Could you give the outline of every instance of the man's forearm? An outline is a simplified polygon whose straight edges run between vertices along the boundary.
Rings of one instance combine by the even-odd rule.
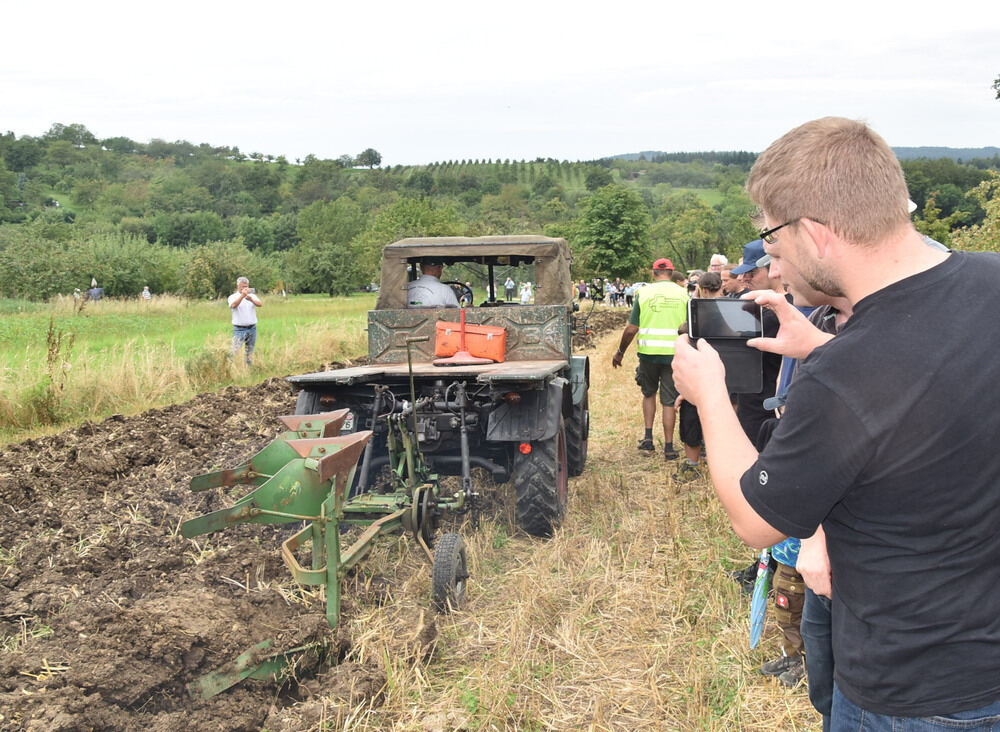
[[[618,350],[618,352],[624,354],[638,331],[637,327],[630,324],[624,330],[620,339]]]
[[[730,519],[733,529],[742,540],[754,548],[763,548],[779,542],[785,537],[757,514],[744,497],[740,485],[741,476],[756,462],[758,453],[745,434],[729,401],[728,393],[722,390],[703,400],[698,409],[706,444],[707,460],[713,485],[720,500]]]

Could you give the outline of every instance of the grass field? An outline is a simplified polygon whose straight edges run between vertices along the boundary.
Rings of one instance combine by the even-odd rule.
[[[712,188],[692,188],[688,189],[674,189],[678,191],[685,191],[693,193],[706,204],[710,206],[714,206],[722,203],[724,196],[718,189]]]
[[[374,295],[361,295],[333,299],[323,296],[266,297],[261,313],[254,366],[246,370],[238,358],[233,366],[228,359],[231,331],[229,311],[224,301],[198,302],[162,295],[149,302],[103,300],[82,305],[70,298],[43,305],[18,301],[0,301],[0,442],[45,432],[84,419],[98,419],[114,413],[129,414],[231,383],[242,384],[318,367],[321,363],[360,355],[366,352],[365,314],[374,304]]]

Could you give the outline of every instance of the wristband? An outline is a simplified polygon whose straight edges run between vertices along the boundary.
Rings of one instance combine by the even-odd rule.
[[[624,352],[619,348],[616,353],[618,354],[616,355],[623,356],[624,354]]]

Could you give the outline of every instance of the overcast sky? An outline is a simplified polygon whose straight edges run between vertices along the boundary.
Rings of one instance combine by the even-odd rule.
[[[637,151],[761,150],[791,127],[818,116],[837,115],[867,120],[892,146],[1000,146],[1000,104],[990,86],[1000,73],[1000,15],[992,3],[963,0],[901,4],[872,0],[834,3],[701,1],[605,2],[360,2],[348,0],[222,3],[214,0],[161,2],[9,2],[3,10],[3,60],[0,64],[0,131],[39,136],[54,123],[82,123],[99,138],[123,135],[144,143],[153,138],[236,146],[246,153],[331,158],[375,147],[386,164],[418,164],[441,160],[551,157],[578,161]]]

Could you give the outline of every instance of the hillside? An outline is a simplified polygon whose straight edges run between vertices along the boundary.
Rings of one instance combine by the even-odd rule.
[[[716,251],[735,259],[756,231],[749,217],[755,209],[742,188],[756,154],[744,151],[633,154],[593,161],[481,159],[439,161],[417,166],[391,165],[374,148],[328,160],[309,155],[294,161],[257,152],[247,155],[235,147],[153,139],[144,143],[117,136],[98,140],[83,124],[55,124],[41,137],[0,135],[0,297],[40,300],[87,289],[94,278],[109,296],[134,297],[147,284],[153,292],[212,299],[229,292],[237,269],[268,289],[336,295],[359,289],[376,279],[382,247],[405,236],[535,234],[566,238],[574,249],[573,276],[642,279],[649,261],[666,255],[681,269],[703,268]],[[917,227],[945,243],[955,229],[983,222],[986,210],[970,192],[1000,164],[995,157],[960,164],[951,158],[903,160],[911,195],[919,209]]]
[[[976,160],[990,161],[993,167],[1000,167],[1000,148],[991,146],[975,148],[957,148],[938,146],[922,146],[918,147],[892,147],[894,152],[899,160],[928,159],[947,159],[968,162]],[[646,161],[655,161],[676,160],[685,162],[698,159],[710,162],[730,160],[737,157],[748,156],[753,159],[757,153],[743,152],[725,152],[715,151],[687,152],[679,151],[671,152],[646,150],[635,153],[626,153],[609,156],[611,160]]]

